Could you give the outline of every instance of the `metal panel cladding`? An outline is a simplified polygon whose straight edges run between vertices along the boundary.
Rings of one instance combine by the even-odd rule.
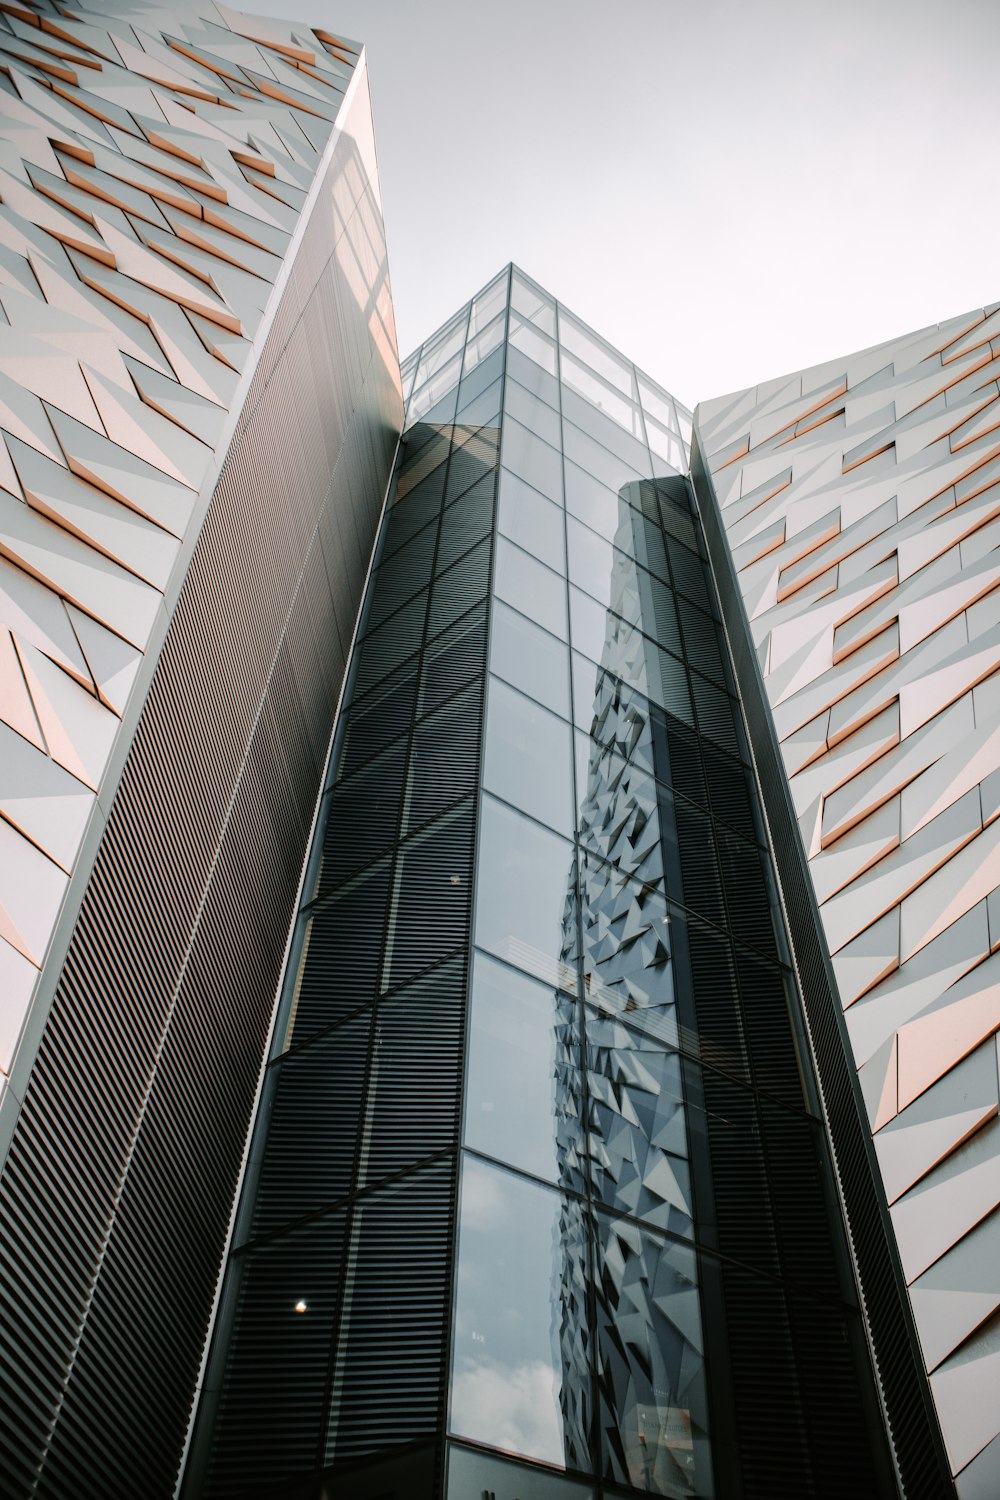
[[[43,70],[49,89],[22,78],[2,102],[23,128],[24,179],[4,173],[3,215],[23,212],[22,243],[45,295],[38,337],[53,344],[48,370],[64,370],[66,394],[5,395],[4,433],[26,496],[9,513],[47,541],[3,544],[3,585],[29,604],[0,633],[36,675],[36,744],[20,743],[51,771],[31,784],[26,809],[58,795],[55,775],[83,776],[84,751],[103,747],[78,797],[102,795],[103,838],[76,876],[85,891],[30,1073],[16,1083],[20,1106],[0,1187],[0,1290],[6,1313],[0,1360],[0,1490],[11,1496],[167,1495],[176,1476],[335,706],[402,414],[364,58],[324,33],[178,5],[155,38],[152,13],[7,12],[2,47]],[[73,831],[49,800],[52,835]],[[46,838],[26,828],[35,859]]]

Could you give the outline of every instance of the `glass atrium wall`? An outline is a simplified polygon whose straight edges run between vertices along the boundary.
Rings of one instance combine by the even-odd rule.
[[[343,712],[233,1252],[203,1425],[211,1496],[300,1493],[329,1495],[566,1500],[637,1494],[677,1497],[873,1496],[888,1493],[874,1399],[771,869],[712,583],[684,471],[689,414],[527,278],[510,268],[402,366],[407,427]]]

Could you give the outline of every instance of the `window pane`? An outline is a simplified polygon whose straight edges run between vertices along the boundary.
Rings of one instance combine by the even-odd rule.
[[[494,604],[490,649],[490,670],[567,719],[570,715],[568,654],[565,644],[498,600]]]
[[[508,274],[505,269],[473,302],[469,330],[470,337],[478,332],[497,315],[504,311],[507,297]]]
[[[615,867],[587,855],[581,863],[582,916],[581,921],[583,970],[588,1001],[606,1015],[622,1017],[631,1027],[657,1037],[673,1047],[679,1044],[670,953],[673,940],[670,917],[660,881],[642,883],[629,880]]]
[[[464,308],[441,333],[424,345],[417,382],[422,385],[430,376],[443,369],[444,365],[456,355],[460,353],[465,340],[467,320]]]
[[[550,1463],[589,1469],[589,1373],[585,1338],[586,1239],[582,1206],[551,1190],[466,1156],[462,1170],[455,1340],[450,1428],[458,1435]]]
[[[574,649],[583,652],[595,662],[601,662],[605,655],[609,617],[606,608],[576,588],[570,587],[570,600],[571,638]]]
[[[553,377],[557,374],[558,364],[556,347],[554,343],[530,323],[525,323],[512,312],[508,337],[509,343]]]
[[[483,787],[542,822],[570,836],[573,831],[572,760],[570,728],[564,721],[495,677],[489,683]]]
[[[567,518],[567,533],[570,581],[583,589],[606,607],[611,603],[614,556],[611,544],[606,540],[571,517]]]
[[[499,530],[520,546],[560,573],[565,573],[565,547],[564,524],[562,508],[554,504],[508,471],[501,469],[498,515]]]
[[[679,1235],[690,1237],[693,1233],[690,1174],[687,1161],[687,1128],[679,1052],[633,1030],[610,1016],[588,1014],[586,1046],[589,1111],[589,1151],[594,1191],[602,1201],[617,1210]]]
[[[552,299],[540,288],[536,287],[515,272],[512,285],[511,304],[512,308],[525,319],[534,323],[551,335],[555,336],[555,308]]]
[[[577,727],[589,735],[598,706],[601,679],[604,674],[594,661],[574,651],[572,655],[572,672],[574,721]],[[585,780],[581,783],[578,778],[577,791],[578,798],[584,795]]]
[[[509,416],[504,423],[502,459],[504,466],[517,474],[534,488],[558,503],[562,497],[562,461],[560,452],[540,439]]]
[[[549,983],[576,990],[572,955],[576,945],[574,896],[575,890],[575,861],[573,845],[487,796],[482,797],[476,928],[476,944]]]
[[[486,424],[496,425],[500,418],[503,381],[498,378],[484,390],[476,394],[468,394],[463,386],[460,397],[460,403],[455,420],[460,424],[477,428]]]
[[[645,435],[637,407],[629,406],[630,418],[624,411],[617,414],[624,418],[620,423],[614,414],[584,400],[574,391],[563,386],[563,416],[565,421],[578,427],[591,438],[632,468],[639,469],[646,475],[651,473]]]
[[[619,490],[626,484],[651,475],[652,471],[648,450],[645,445],[635,442],[619,429],[606,424],[610,431],[616,435],[614,451],[604,445],[605,431],[600,431],[601,442],[566,419],[563,424],[565,453],[567,458],[575,462],[615,491]]]
[[[505,315],[503,312],[480,333],[470,339],[465,351],[464,373],[467,377],[473,369],[500,346],[503,340],[505,324]]]
[[[560,307],[560,340],[563,347],[599,373],[607,380],[631,398],[633,392],[633,366],[584,325]]]
[[[668,392],[654,385],[644,376],[640,374],[638,379],[640,398],[645,413],[668,428],[676,428],[677,424],[675,404]]]
[[[509,342],[507,352],[507,373],[526,389],[543,400],[556,411],[560,409],[559,382],[538,363]]]
[[[531,432],[556,448],[560,447],[560,418],[558,412],[521,387],[516,380],[508,376],[504,398],[504,412],[523,423]]]
[[[469,400],[499,379],[503,373],[503,348],[496,348],[471,367],[467,360],[460,390],[459,407],[466,405]]]
[[[475,956],[472,991],[465,1138],[465,1144],[551,1182],[582,1192],[582,1130],[577,1001],[575,995],[546,986],[480,953]]]
[[[646,421],[648,442],[653,455],[664,460],[668,466],[678,472],[683,472],[687,466],[685,451],[679,436],[669,431],[648,417]]]
[[[449,1444],[447,1500],[478,1500],[483,1494],[492,1495],[497,1500],[580,1500],[596,1500],[596,1490],[589,1484],[569,1479],[544,1468],[531,1467],[484,1452],[461,1447],[453,1443]]]
[[[412,424],[428,413],[444,396],[458,385],[461,371],[461,351],[457,356],[442,370],[424,383],[413,394],[407,416],[408,423]]]
[[[713,1494],[707,1433],[708,1418],[697,1272],[693,1250],[642,1231],[635,1225],[601,1215],[597,1218],[596,1241],[598,1300],[598,1350],[603,1472],[610,1479],[653,1494],[672,1497]]]
[[[641,442],[645,441],[642,420],[638,407],[597,377],[593,372],[579,363],[570,354],[564,354],[561,364],[561,374],[563,383],[582,396],[588,405],[581,407],[581,403],[573,401],[574,412],[567,409],[566,416],[587,426],[587,407],[596,408],[604,415],[622,427],[634,438]]]
[[[565,467],[566,505],[568,511],[607,539],[613,540],[620,525],[622,511],[628,508],[616,489],[610,488],[593,475],[567,459]]]
[[[501,536],[497,541],[495,567],[495,595],[537,621],[547,629],[562,638],[566,637],[566,613],[565,584],[562,578]]]

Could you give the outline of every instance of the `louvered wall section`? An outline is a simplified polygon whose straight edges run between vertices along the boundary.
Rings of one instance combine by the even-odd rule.
[[[0,1292],[5,1310],[0,1353],[0,1490],[6,1496],[167,1496],[177,1473],[335,705],[401,417],[395,354],[372,337],[389,290],[377,198],[369,181],[339,235],[331,236],[332,201],[346,174],[364,183],[356,141],[344,134],[296,260],[199,539],[95,864],[0,1185]]]
[[[354,1494],[368,1493],[369,1473],[401,1448],[407,1454],[408,1494],[419,1494],[418,1464],[443,1433],[471,900],[499,428],[416,426],[408,436],[356,647],[272,1063],[266,1078],[255,1145],[210,1368],[210,1389],[199,1416],[185,1492],[218,1497],[285,1495],[292,1484],[330,1468]]]

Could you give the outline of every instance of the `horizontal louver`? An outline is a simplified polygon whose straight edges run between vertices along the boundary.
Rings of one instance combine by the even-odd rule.
[[[211,1495],[235,1500],[249,1490],[271,1488],[280,1494],[283,1481],[311,1471],[317,1466],[334,1327],[339,1298],[347,1216],[341,1211],[235,1260],[230,1274],[235,1305],[229,1360],[219,1405],[208,1485]]]
[[[343,1493],[369,1493],[356,1465],[441,1432],[443,1413],[466,998],[496,464],[496,434],[436,433],[425,428],[403,449],[396,501],[389,510],[332,766],[333,783],[318,831],[320,857],[300,926],[286,1003],[285,1054],[270,1065],[247,1190],[255,1196],[241,1219],[251,1237],[228,1273],[227,1298],[239,1300],[229,1344],[216,1357],[226,1373],[215,1433],[210,1496],[239,1493],[235,1480],[283,1494],[277,1477],[348,1465]],[[307,1247],[299,1278],[305,1283],[328,1217],[342,1207],[348,1221],[343,1267],[332,1246],[329,1279],[317,1285],[317,1343],[302,1338],[303,1360],[291,1384],[301,1396],[301,1420],[290,1421],[284,1394],[275,1393],[274,1456],[258,1469],[240,1454],[240,1437],[253,1425],[248,1455],[268,1444],[267,1369],[250,1382],[236,1368],[279,1335],[283,1303],[268,1303],[279,1274],[298,1272],[298,1247]]]
[[[355,1208],[346,1268],[342,1321],[336,1351],[327,1460],[337,1463],[379,1453],[438,1431],[441,1419],[442,1384],[447,1343],[448,1305],[454,1213],[454,1163],[450,1161],[417,1173],[361,1201]]]

